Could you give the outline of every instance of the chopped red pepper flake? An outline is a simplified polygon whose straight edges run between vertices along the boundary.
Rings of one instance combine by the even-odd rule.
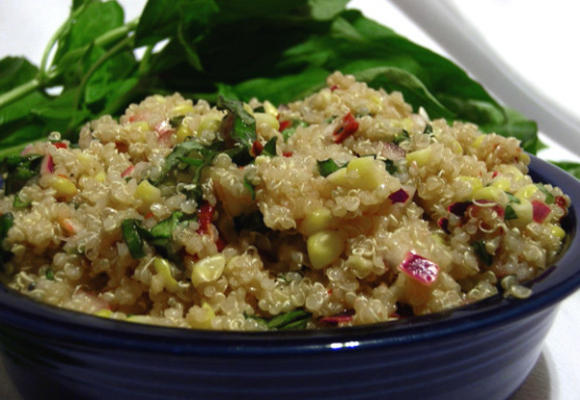
[[[209,226],[213,218],[214,213],[216,209],[208,203],[204,203],[198,211],[198,219],[200,225],[196,233],[207,234],[209,231]]]
[[[257,140],[253,142],[252,147],[252,153],[254,156],[255,157],[259,156],[263,150],[263,145]]]
[[[565,198],[562,196],[556,196],[555,199],[555,203],[560,207],[563,209],[565,209],[567,203]]]
[[[335,130],[333,134],[335,143],[340,143],[344,141],[348,137],[358,130],[359,124],[350,112],[342,118],[342,124]]]
[[[292,122],[288,120],[284,120],[279,123],[279,132],[283,132],[283,131],[291,126]]]
[[[285,151],[284,153],[283,151],[283,156],[288,158],[292,156],[293,154],[293,152],[289,151]]]
[[[423,285],[429,286],[435,282],[438,276],[439,270],[439,266],[426,258],[412,252],[408,252],[405,258],[398,268],[409,277]]]
[[[336,91],[334,90],[338,89],[338,85],[332,85],[330,88],[331,92]]]
[[[146,219],[153,218],[154,216],[154,215],[151,211],[149,212],[144,216]]]
[[[494,178],[498,176],[498,171],[493,171],[492,176],[492,178]]]
[[[218,252],[220,252],[225,248],[226,244],[226,243],[222,238],[218,236],[218,237],[215,243],[216,243],[216,245]]]
[[[67,143],[63,142],[55,142],[51,144],[58,149],[64,149],[68,148],[68,147]]]
[[[538,223],[542,223],[547,217],[550,214],[551,210],[549,206],[548,206],[544,203],[538,200],[534,200],[532,201],[533,213],[533,220]]]

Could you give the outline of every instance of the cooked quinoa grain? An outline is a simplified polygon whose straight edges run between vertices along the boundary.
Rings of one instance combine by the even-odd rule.
[[[410,309],[417,316],[471,303],[498,293],[498,289],[519,297],[530,294],[518,283],[535,277],[555,260],[566,234],[559,224],[571,201],[559,188],[533,182],[527,174],[528,157],[516,139],[482,134],[474,124],[429,119],[423,109],[415,113],[400,94],[374,90],[337,71],[327,79],[328,87],[301,101],[278,106],[253,100],[247,105],[225,99],[218,109],[201,100],[196,103],[178,96],[153,96],[130,106],[118,121],[106,115],[82,128],[77,147],[53,134],[50,141],[33,144],[12,162],[35,172],[18,180],[18,169],[4,166],[5,192],[0,198],[3,239],[3,279],[7,285],[35,299],[66,308],[120,320],[201,329],[242,330],[293,329],[366,324],[399,319]]]

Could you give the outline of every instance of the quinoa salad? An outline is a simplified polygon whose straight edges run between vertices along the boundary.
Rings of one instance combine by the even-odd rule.
[[[567,235],[559,223],[571,201],[559,188],[534,182],[527,174],[530,159],[516,139],[483,133],[473,124],[430,119],[424,109],[413,110],[399,93],[373,89],[337,71],[327,78],[327,86],[304,100],[278,106],[253,99],[247,104],[221,97],[215,108],[203,100],[193,102],[179,95],[153,96],[129,107],[119,121],[107,115],[85,125],[74,144],[52,132],[47,141],[31,144],[19,155],[1,161],[3,192],[0,196],[0,271],[3,284],[28,296],[56,306],[118,320],[197,329],[236,330],[311,329],[376,323],[436,312],[476,302],[500,292],[523,299],[531,290],[519,283],[533,279],[553,263]]]

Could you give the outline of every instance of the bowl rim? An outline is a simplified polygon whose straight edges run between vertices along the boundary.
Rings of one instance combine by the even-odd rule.
[[[72,344],[103,346],[110,348],[175,354],[236,355],[310,354],[331,351],[360,350],[402,345],[452,337],[475,331],[484,331],[519,320],[554,305],[580,287],[580,266],[576,262],[580,255],[580,235],[575,231],[580,224],[580,215],[576,210],[580,209],[580,181],[557,167],[531,155],[530,174],[537,181],[551,184],[565,189],[571,200],[568,218],[571,224],[570,234],[572,238],[563,256],[550,268],[534,283],[532,296],[523,300],[504,298],[497,295],[465,307],[403,320],[351,327],[301,331],[272,331],[262,332],[214,331],[146,325],[102,318],[80,312],[62,309],[30,298],[0,284],[0,331],[7,327],[43,336],[44,340],[66,341]]]

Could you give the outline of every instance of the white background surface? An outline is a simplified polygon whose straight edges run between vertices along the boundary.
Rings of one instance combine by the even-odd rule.
[[[580,69],[580,58],[577,41],[580,36],[580,2],[572,0],[497,0],[475,1],[453,2],[463,15],[481,32],[488,42],[506,62],[519,72],[526,81],[554,100],[563,108],[580,117],[580,80],[578,76]],[[542,356],[529,377],[512,400],[580,400],[580,344],[580,291],[563,302],[554,325],[546,341]],[[0,58],[9,55],[24,55],[38,65],[44,47],[49,38],[68,14],[69,0],[0,0]],[[447,53],[392,4],[379,0],[353,0],[349,6],[361,9],[366,15],[392,28],[399,33],[420,44],[444,55]],[[551,144],[551,148],[540,153],[541,157],[554,160],[565,159],[580,161],[578,155],[568,152],[565,147],[555,146],[549,139],[549,131],[542,134],[542,140]],[[125,7],[127,20],[138,16],[145,0],[125,0],[120,2]],[[10,400],[18,398],[8,394]]]

